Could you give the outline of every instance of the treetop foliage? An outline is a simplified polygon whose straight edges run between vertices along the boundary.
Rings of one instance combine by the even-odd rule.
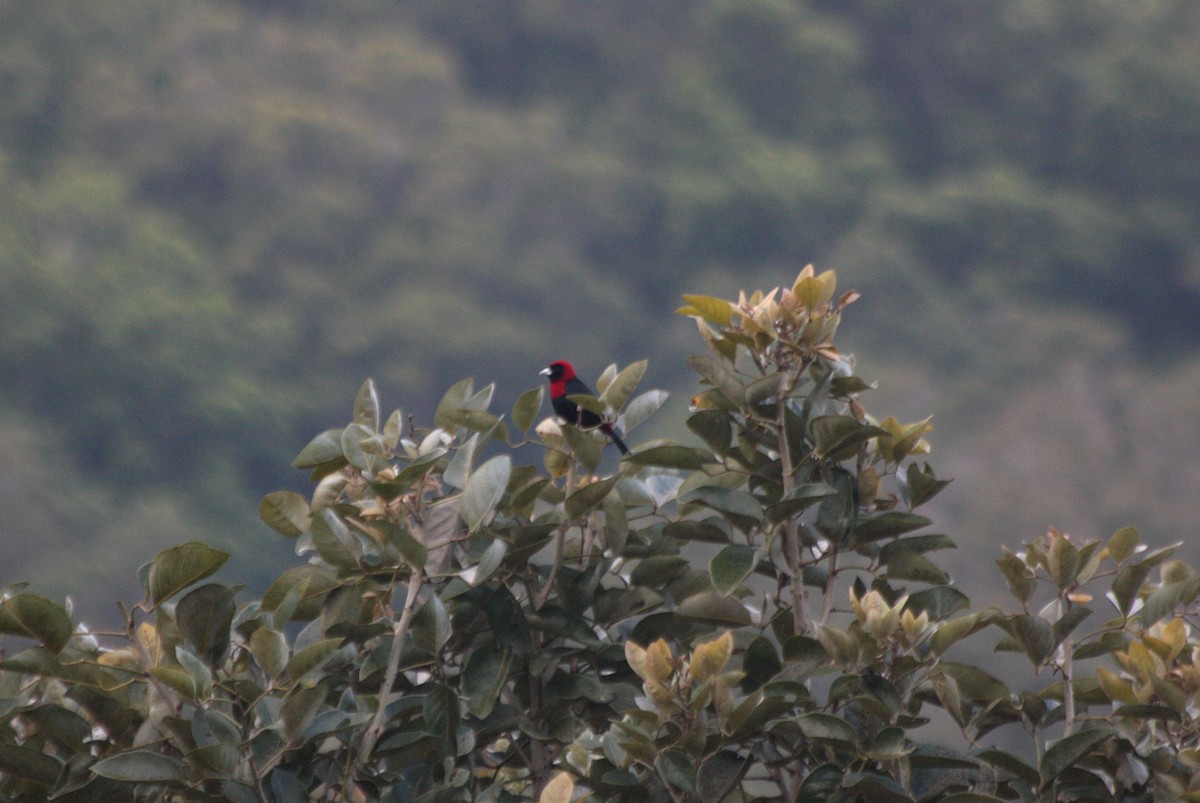
[[[259,599],[212,577],[229,555],[196,540],[163,551],[139,571],[144,599],[125,611],[123,632],[91,633],[67,609],[19,584],[4,589],[0,631],[23,642],[0,662],[0,790],[12,798],[170,800],[611,801],[1008,801],[1200,799],[1195,701],[1200,648],[1190,631],[1200,580],[1168,547],[1147,550],[1131,527],[1104,541],[1077,541],[1057,531],[998,552],[996,564],[1013,597],[1007,608],[977,609],[936,560],[956,543],[919,510],[949,484],[928,462],[930,420],[903,423],[867,412],[872,386],[834,342],[842,317],[859,294],[837,291],[836,275],[808,267],[787,287],[726,299],[688,294],[679,313],[694,319],[707,352],[690,360],[700,383],[686,423],[700,444],[646,440],[608,471],[602,435],[539,417],[544,391],[531,388],[506,412],[493,411],[494,387],[463,380],[445,391],[430,427],[383,406],[372,380],[360,387],[346,424],[317,434],[293,462],[309,474],[312,492],[275,491],[261,500],[260,518],[308,559],[282,572]],[[632,432],[661,406],[666,394],[638,389],[646,363],[603,372],[594,397],[579,400]],[[988,638],[1032,670],[1014,683],[961,657],[961,643]],[[951,748],[929,740],[940,721],[952,736]],[[1018,750],[996,740],[1005,732],[1022,734]]]
[[[0,525],[33,536],[6,539],[6,561],[99,602],[94,566],[119,566],[187,531],[221,546],[256,588],[282,564],[245,560],[230,535],[253,523],[251,502],[289,480],[277,448],[323,428],[364,375],[415,412],[433,409],[442,388],[485,367],[502,390],[546,358],[543,343],[626,363],[648,358],[678,404],[687,398],[686,327],[657,327],[658,313],[690,286],[732,296],[739,284],[760,285],[810,257],[851,271],[870,302],[858,307],[857,348],[889,356],[879,376],[897,395],[937,388],[939,432],[990,465],[953,473],[1021,494],[1025,522],[1068,521],[1076,531],[1107,532],[1133,517],[1159,533],[1191,520],[1193,444],[1158,420],[1187,420],[1200,380],[1194,366],[1200,178],[1194,152],[1200,88],[1194,1],[1140,3],[920,2],[728,0],[436,3],[195,0],[176,5],[136,0],[0,0],[0,443],[15,479],[0,487]],[[1008,495],[962,494],[953,521],[982,539],[1005,536],[1015,514]],[[1050,469],[1039,482],[995,455],[1013,442]],[[1073,360],[1092,378],[1064,391]]]

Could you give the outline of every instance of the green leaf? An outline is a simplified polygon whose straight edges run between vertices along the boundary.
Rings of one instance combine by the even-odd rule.
[[[539,386],[523,392],[513,407],[511,417],[514,424],[520,431],[527,432],[535,421],[542,405],[544,394],[544,386]]]
[[[621,425],[627,434],[650,417],[669,399],[669,393],[663,390],[653,389],[641,394],[630,401],[626,406],[620,418]]]
[[[730,597],[724,597],[713,591],[706,591],[689,597],[681,602],[675,612],[677,617],[701,621],[718,626],[749,626],[752,622],[749,612],[741,603]]]
[[[1113,736],[1113,732],[1106,727],[1102,727],[1066,736],[1048,747],[1039,764],[1039,773],[1043,789],[1048,789],[1059,776],[1073,767],[1095,747]]]
[[[1170,722],[1181,722],[1183,718],[1180,713],[1165,706],[1146,704],[1135,704],[1122,706],[1114,712],[1114,716],[1126,719],[1141,720],[1155,719]]]
[[[506,427],[500,417],[485,410],[477,410],[457,408],[443,411],[443,418],[454,427],[460,427],[483,434],[489,439],[506,441],[508,436]]]
[[[700,803],[719,803],[727,799],[728,795],[748,768],[748,763],[732,750],[721,750],[704,761],[699,768],[697,782]]]
[[[1133,605],[1150,573],[1152,567],[1142,563],[1137,563],[1126,566],[1119,571],[1111,586],[1112,593],[1118,609],[1125,616],[1130,615]]]
[[[860,521],[854,529],[854,536],[859,543],[871,542],[887,538],[900,536],[908,532],[922,528],[932,523],[929,518],[913,513],[902,511],[889,511],[868,519]]]
[[[885,563],[887,567],[887,576],[889,580],[905,580],[930,584],[947,584],[950,579],[947,573],[923,556],[913,551],[905,549],[890,550]]]
[[[857,744],[857,734],[855,728],[845,720],[829,714],[815,712],[804,714],[797,718],[796,722],[804,736],[809,739],[838,742],[853,745]]]
[[[710,485],[706,485],[692,490],[683,496],[679,501],[691,504],[698,504],[728,515],[730,519],[744,529],[753,529],[763,520],[764,511],[759,501],[745,491]]]
[[[388,450],[394,450],[401,440],[403,433],[403,418],[400,410],[398,409],[392,411],[385,423],[381,434],[384,443]]]
[[[938,586],[910,594],[906,608],[913,610],[914,615],[918,615],[922,612],[927,612],[931,621],[940,621],[960,610],[970,608],[970,600],[965,594],[950,586]]]
[[[289,679],[293,682],[297,681],[308,673],[318,668],[327,661],[343,642],[342,638],[326,638],[311,644],[296,652],[288,662],[286,668]]]
[[[906,793],[903,787],[889,777],[871,772],[858,772],[847,775],[843,782],[843,788],[848,795],[854,795],[851,799],[872,801],[872,803],[915,803],[915,799]]]
[[[55,656],[65,647],[73,632],[73,625],[67,612],[59,605],[43,597],[27,593],[18,593],[0,603],[0,632],[34,638]]]
[[[63,770],[63,764],[55,758],[40,751],[11,744],[0,744],[0,771],[5,776],[27,780],[45,787],[50,787],[55,784]],[[46,789],[43,793],[50,791]]]
[[[582,430],[570,423],[561,425],[561,431],[579,462],[588,473],[594,473],[598,467],[602,457],[603,441],[596,437],[590,432]]]
[[[941,662],[942,671],[954,679],[961,695],[966,699],[976,702],[989,703],[1010,697],[1010,691],[1004,683],[981,669],[967,664],[952,662]]]
[[[660,753],[655,763],[657,769],[661,777],[669,783],[672,787],[689,792],[695,791],[696,785],[697,769],[685,752],[678,748],[671,748]]]
[[[492,594],[486,607],[488,622],[493,637],[497,646],[510,648],[515,656],[526,657],[531,653],[532,641],[528,621],[520,604],[513,596],[506,586],[501,585]]]
[[[689,417],[686,423],[689,429],[698,436],[715,452],[720,455],[726,455],[730,453],[733,430],[729,414],[719,410],[700,410]]]
[[[353,422],[373,432],[378,432],[380,425],[380,408],[378,396],[373,380],[368,378],[359,389],[353,407]]]
[[[306,445],[292,463],[293,468],[313,468],[330,463],[344,460],[341,443],[342,429],[338,428],[322,432]]]
[[[199,685],[191,673],[177,666],[169,665],[152,667],[149,672],[159,682],[163,683],[188,700],[195,700],[200,692]]]
[[[457,729],[460,718],[457,698],[450,688],[441,684],[436,684],[425,697],[423,705],[423,718],[427,733],[434,738],[439,755],[452,757],[455,753]]]
[[[229,557],[228,553],[215,549],[201,542],[189,542],[160,552],[151,562],[147,577],[147,591],[152,605],[157,605],[180,591],[217,571]]]
[[[857,375],[841,376],[831,377],[830,386],[830,396],[841,399],[846,399],[852,396],[878,387],[878,383],[868,382]]]
[[[842,781],[845,775],[845,769],[839,765],[831,764],[824,764],[814,769],[806,776],[799,789],[795,801],[818,801],[831,800],[841,788]]]
[[[351,549],[352,537],[347,526],[338,513],[330,508],[320,508],[313,517],[310,527],[310,534],[314,548],[323,560],[338,569],[352,569],[357,567],[358,563],[355,552]]]
[[[714,297],[699,295],[684,294],[683,298],[687,306],[679,308],[676,313],[691,317],[698,317],[717,326],[729,326],[732,320],[732,307],[730,302]]]
[[[1151,593],[1146,599],[1144,605],[1138,612],[1138,618],[1144,627],[1149,627],[1165,617],[1178,607],[1190,605],[1200,594],[1200,577],[1189,580],[1164,584]]]
[[[126,753],[120,753],[98,761],[89,768],[91,772],[102,777],[125,782],[144,783],[158,783],[181,782],[187,777],[181,760],[149,750],[134,750]]]
[[[1106,546],[1108,553],[1117,563],[1121,563],[1133,554],[1140,540],[1140,535],[1137,529],[1133,527],[1126,527],[1119,530],[1111,536]]]
[[[411,636],[416,647],[436,657],[441,653],[452,634],[449,612],[437,594],[432,594],[413,618]]]
[[[505,492],[511,471],[511,458],[507,455],[499,455],[488,460],[471,473],[462,494],[458,512],[470,532],[475,532],[491,517]]]
[[[285,669],[288,658],[288,647],[286,639],[282,633],[269,627],[260,627],[252,633],[249,642],[250,651],[255,661],[264,672],[273,680]]]
[[[876,761],[889,761],[902,758],[913,752],[913,746],[907,742],[903,729],[896,727],[886,727],[874,734],[871,738],[866,752],[869,757]]]
[[[745,387],[745,399],[748,407],[753,408],[765,403],[774,401],[784,378],[783,373],[771,373],[761,378],[755,380]]]
[[[944,673],[937,673],[930,678],[939,703],[942,707],[960,727],[964,724],[964,715],[961,698],[957,682],[952,675]]]
[[[920,468],[914,463],[909,463],[904,476],[905,480],[904,487],[907,492],[907,500],[910,509],[914,509],[930,500],[951,483],[951,479],[938,479],[932,468],[926,463]]]
[[[979,613],[970,613],[963,616],[939,624],[932,637],[931,643],[935,655],[940,656],[954,644],[975,632],[979,628],[981,616]]]
[[[425,545],[416,539],[410,530],[402,524],[391,522],[387,522],[378,526],[389,543],[396,547],[402,558],[409,567],[419,569],[425,566],[428,554]]]
[[[986,749],[977,754],[978,758],[1018,779],[1031,788],[1037,789],[1040,779],[1037,771],[1019,758],[1009,753],[996,749]]]
[[[745,674],[742,684],[743,691],[749,692],[757,689],[777,675],[783,668],[779,655],[774,644],[768,639],[761,635],[755,637],[745,649],[742,668]]]
[[[289,693],[283,704],[279,709],[278,720],[283,725],[282,732],[286,739],[298,740],[311,723],[317,712],[323,706],[327,690],[321,683],[310,687],[297,687]]]
[[[193,590],[180,599],[176,606],[175,615],[176,621],[185,639],[190,643],[197,655],[210,665],[217,665],[224,657],[230,645],[230,628],[237,609],[233,592],[222,584],[208,584]]]
[[[828,484],[822,483],[805,483],[795,487],[777,502],[767,507],[766,514],[771,523],[779,523],[799,514],[816,503],[828,497],[836,495],[837,490]]]
[[[21,715],[25,720],[33,725],[38,735],[65,748],[73,753],[89,752],[92,733],[92,725],[80,715],[61,706],[49,703],[43,703],[31,708],[23,708]],[[4,768],[0,761],[0,771]]]
[[[381,438],[371,431],[360,425],[351,423],[343,431],[341,437],[341,449],[347,461],[356,468],[362,471],[370,471],[374,469],[384,450]]]
[[[308,529],[311,514],[308,503],[305,498],[291,491],[278,491],[266,494],[259,506],[259,515],[262,521],[277,532],[288,537],[297,537]]]
[[[646,371],[648,364],[648,360],[642,360],[630,364],[615,377],[602,392],[600,396],[601,401],[610,409],[616,413],[622,409],[631,396]]]
[[[463,672],[461,688],[465,697],[468,711],[477,718],[484,719],[491,714],[503,686],[507,680],[511,663],[512,653],[510,649],[497,649],[490,643],[472,651],[468,657]]]
[[[862,423],[848,416],[833,415],[817,416],[811,420],[809,427],[815,450],[819,456],[837,462],[853,456],[861,444],[872,438],[888,434],[886,430]]]
[[[903,550],[914,552],[920,554],[947,549],[956,549],[957,545],[949,536],[942,534],[929,534],[900,539],[888,543],[881,546],[879,551],[880,559],[885,562],[889,559],[891,553]]]
[[[605,479],[590,483],[577,490],[565,499],[564,504],[565,513],[569,521],[575,521],[592,510],[601,505],[620,479],[620,475],[615,475]]]
[[[740,408],[745,402],[745,390],[744,386],[731,371],[714,358],[703,356],[688,357],[686,361],[690,365],[730,402]]]
[[[631,573],[630,580],[635,586],[656,586],[660,587],[688,573],[691,568],[691,562],[685,558],[675,555],[655,555],[641,560]]]
[[[492,541],[480,556],[478,563],[460,573],[463,579],[467,579],[470,586],[475,587],[486,581],[499,569],[508,553],[508,548],[506,542],[498,538]]]
[[[618,492],[616,496],[610,494],[603,499],[602,506],[604,516],[602,533],[604,546],[614,555],[621,555],[629,536],[629,523],[625,508]]]
[[[712,585],[722,597],[728,597],[740,588],[742,584],[753,571],[757,554],[755,548],[748,545],[728,545],[710,560],[709,571]]]
[[[1017,615],[1010,618],[1004,626],[1007,631],[1016,639],[1022,650],[1037,666],[1041,665],[1054,649],[1055,641],[1051,625],[1045,620],[1040,617],[1031,615]]]
[[[292,567],[276,578],[264,593],[261,602],[261,609],[266,612],[280,612],[281,606],[285,606],[296,590],[301,594],[297,608],[291,613],[284,612],[287,617],[286,621],[276,621],[276,627],[281,627],[293,618],[304,620],[314,618],[318,613],[322,596],[339,585],[336,576],[327,568],[313,564]]]
[[[1002,547],[1002,557],[997,559],[996,562],[1011,592],[1018,601],[1023,604],[1028,602],[1036,588],[1037,580],[1025,562],[1005,547]]]
[[[1083,606],[1071,608],[1063,616],[1052,624],[1052,629],[1056,648],[1068,636],[1093,612],[1089,609]]]
[[[470,378],[466,378],[457,382],[446,391],[435,410],[435,425],[444,430],[452,432],[455,426],[447,415],[450,410],[463,409],[466,405],[467,400],[473,396],[474,380]]]
[[[714,518],[702,521],[688,519],[669,523],[664,528],[662,532],[664,536],[688,542],[695,541],[720,544],[727,544],[731,541],[729,531],[711,522],[722,520]]]
[[[174,650],[176,659],[180,664],[191,676],[195,683],[197,697],[207,697],[212,693],[213,673],[211,668],[197,657],[186,644],[181,643],[176,645]]]
[[[660,467],[687,470],[699,470],[709,463],[715,462],[704,451],[691,447],[671,444],[653,447],[636,452],[626,457],[626,461],[635,465]]]
[[[1075,581],[1080,565],[1079,551],[1065,537],[1057,536],[1052,539],[1046,554],[1047,564],[1047,569],[1052,581],[1062,590],[1069,588]]]

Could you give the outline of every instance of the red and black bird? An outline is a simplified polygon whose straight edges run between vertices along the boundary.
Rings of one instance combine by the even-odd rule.
[[[592,395],[592,391],[578,378],[572,366],[566,361],[555,361],[539,373],[549,378],[551,405],[556,415],[565,422],[573,424],[583,429],[599,428],[617,447],[623,455],[629,454],[629,449],[618,435],[611,423],[604,421],[595,413],[579,406],[568,397],[574,395]]]

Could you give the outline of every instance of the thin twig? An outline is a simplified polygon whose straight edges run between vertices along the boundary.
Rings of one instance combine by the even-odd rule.
[[[784,523],[783,551],[791,576],[789,587],[792,605],[794,632],[799,635],[808,632],[806,600],[802,577],[802,558],[797,519],[791,515]],[[776,397],[776,426],[781,466],[782,495],[785,499],[795,486],[794,470],[790,445],[787,434],[786,403],[792,389],[793,381],[782,382]]]
[[[383,731],[386,717],[386,710],[394,695],[394,688],[399,670],[399,665],[404,639],[414,614],[418,595],[423,582],[423,574],[420,569],[413,567],[409,580],[405,604],[399,620],[394,627],[393,638],[384,680],[378,696],[378,707],[374,717],[364,736],[359,753],[359,763],[366,763]]]

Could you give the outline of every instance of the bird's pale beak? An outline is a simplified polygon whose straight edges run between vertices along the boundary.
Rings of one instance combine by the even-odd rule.
[[[539,372],[539,375],[548,376],[551,374],[551,369],[548,367]]]

